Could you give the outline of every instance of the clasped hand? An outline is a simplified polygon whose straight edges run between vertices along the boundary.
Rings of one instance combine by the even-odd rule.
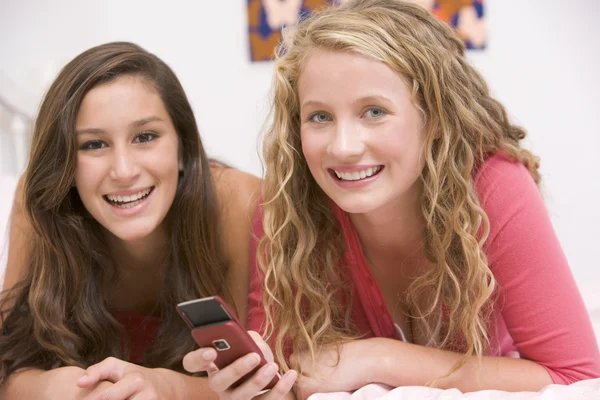
[[[86,397],[86,400],[123,400],[128,399],[139,400],[171,399],[175,398],[176,388],[172,387],[164,375],[165,370],[159,368],[155,369],[142,367],[113,357],[109,357],[101,362],[91,366],[85,370],[85,374],[77,380],[76,385],[82,388],[90,388],[102,381],[107,381],[113,383],[101,391],[95,391],[90,395]]]

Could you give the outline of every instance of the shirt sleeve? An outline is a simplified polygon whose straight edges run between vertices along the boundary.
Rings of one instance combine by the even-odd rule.
[[[247,329],[255,331],[262,335],[266,319],[263,304],[263,300],[264,282],[262,274],[258,265],[257,254],[257,249],[258,243],[264,234],[262,220],[263,214],[263,210],[260,205],[261,201],[259,201],[259,206],[254,214],[253,229],[251,237],[250,254],[250,285],[248,297],[248,302]]]
[[[522,164],[513,162],[497,154],[485,163],[475,181],[482,205],[490,220],[490,232],[486,246],[488,262],[498,284],[498,308],[517,349],[521,357],[537,362],[547,370],[554,383],[565,384],[600,376],[600,354],[590,320],[563,251],[556,236],[539,190],[528,171]]]

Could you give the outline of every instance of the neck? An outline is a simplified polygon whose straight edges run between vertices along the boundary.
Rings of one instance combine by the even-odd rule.
[[[167,239],[164,230],[159,228],[150,235],[146,237],[130,241],[125,241],[116,237],[111,232],[106,232],[106,238],[110,253],[117,269],[120,274],[127,274],[128,272],[155,271],[160,268],[165,256],[164,251]]]
[[[166,231],[161,227],[146,237],[129,241],[121,240],[109,232],[105,232],[107,244],[116,269],[118,280],[111,279],[104,282],[105,288],[106,302],[111,309],[129,312],[142,315],[152,315],[156,313],[158,304],[164,288],[166,270],[165,265],[165,249],[167,245],[167,238]]]
[[[405,255],[421,248],[422,242],[422,236],[425,225],[422,215],[420,200],[420,190],[413,190],[396,202],[371,212],[362,214],[351,214],[350,218],[358,234],[366,256],[370,254],[387,255],[391,257],[398,255]]]

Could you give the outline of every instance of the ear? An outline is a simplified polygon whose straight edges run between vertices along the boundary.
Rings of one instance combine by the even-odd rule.
[[[179,172],[183,172],[184,166],[182,157],[179,157],[178,164],[178,166]]]

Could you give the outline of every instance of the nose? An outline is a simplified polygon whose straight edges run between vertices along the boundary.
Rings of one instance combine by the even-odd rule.
[[[112,167],[109,175],[112,179],[126,183],[129,183],[139,176],[140,168],[133,151],[129,151],[126,146],[124,147],[113,147],[113,154]]]
[[[351,121],[344,121],[338,120],[333,133],[333,140],[330,142],[329,151],[335,158],[342,160],[356,158],[360,157],[365,152],[365,145],[361,130],[359,126]]]

